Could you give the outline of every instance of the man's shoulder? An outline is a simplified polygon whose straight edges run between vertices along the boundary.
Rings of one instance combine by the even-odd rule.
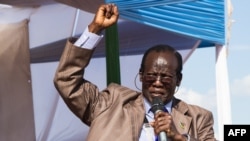
[[[107,88],[107,90],[108,90],[112,93],[117,93],[117,92],[122,94],[123,92],[126,96],[126,94],[134,94],[138,95],[140,92],[134,90],[128,87],[115,83],[110,83]]]
[[[121,85],[117,83],[112,82],[106,87],[109,89],[120,89],[133,90],[125,86]]]
[[[115,83],[110,83],[104,91],[105,91],[111,95],[112,95],[114,99],[119,99],[125,101],[130,101],[130,102],[134,100],[142,99],[142,97],[141,92],[139,92],[125,86]]]
[[[180,99],[176,98],[175,99],[176,102],[175,102],[179,110],[181,107],[181,109],[185,109],[189,112],[196,113],[196,112],[201,113],[211,113],[211,111],[205,108],[198,105],[188,103]]]

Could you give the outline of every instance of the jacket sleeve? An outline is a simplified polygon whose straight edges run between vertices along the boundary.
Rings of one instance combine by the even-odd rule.
[[[190,141],[195,141],[199,140],[204,141],[216,141],[215,137],[214,136],[214,131],[213,127],[214,123],[213,116],[211,112],[202,108],[200,111],[201,113],[200,115],[199,113],[196,119],[198,124],[199,123],[196,128],[197,128],[197,131],[198,139],[193,138],[195,137],[190,136]]]
[[[203,119],[199,127],[198,126],[199,130],[198,130],[199,132],[198,133],[201,140],[208,141],[216,141],[216,139],[214,137],[214,132],[213,127],[214,123],[213,116],[211,112],[206,110],[207,111],[203,114],[203,116],[204,114]]]
[[[55,74],[54,79],[54,83],[55,87],[71,111],[85,123],[88,125],[90,125],[93,116],[93,112],[91,110],[95,109],[96,104],[98,95],[98,88],[93,84],[84,79],[83,80],[84,70],[87,66],[94,50],[90,50],[81,48],[75,46],[70,42],[73,42],[73,39],[71,39],[67,41],[65,48],[61,56],[58,67]]]

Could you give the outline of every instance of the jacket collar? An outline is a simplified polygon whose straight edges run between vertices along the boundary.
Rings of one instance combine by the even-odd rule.
[[[188,131],[190,127],[192,121],[192,117],[190,117],[187,115],[186,114],[188,111],[188,105],[184,102],[178,99],[174,98],[173,97],[173,102],[172,113],[171,113],[174,118],[173,118],[173,120],[176,126],[176,129],[180,132],[178,133],[184,134],[188,133]],[[174,117],[179,117],[177,118]]]

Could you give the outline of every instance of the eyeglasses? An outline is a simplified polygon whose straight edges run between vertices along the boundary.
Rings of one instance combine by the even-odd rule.
[[[166,75],[162,76],[160,75],[146,74],[147,75],[143,75],[144,80],[149,83],[152,83],[156,81],[157,80],[159,80],[163,83],[171,82],[175,76],[176,75],[170,74],[172,75]]]

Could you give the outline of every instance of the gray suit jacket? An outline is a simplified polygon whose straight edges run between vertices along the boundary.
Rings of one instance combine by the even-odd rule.
[[[90,126],[89,133],[87,139],[89,141],[138,141],[143,124],[145,113],[143,98],[141,93],[114,83],[110,84],[105,90],[101,91],[93,84],[83,78],[84,70],[87,66],[94,50],[89,50],[77,47],[76,47],[68,41],[60,60],[54,80],[55,86],[63,99],[72,112],[86,124]],[[182,134],[188,134],[191,136],[191,140],[196,140],[194,139],[205,141],[210,141],[214,140],[213,121],[212,113],[200,107],[188,104],[178,99],[174,98],[172,110],[172,114],[177,130]]]

